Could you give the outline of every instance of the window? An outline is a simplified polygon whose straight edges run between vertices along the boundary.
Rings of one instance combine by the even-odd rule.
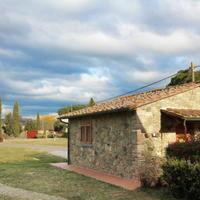
[[[85,121],[84,120],[81,124],[81,136],[80,138],[82,143],[85,144],[92,144],[92,122],[89,120]]]

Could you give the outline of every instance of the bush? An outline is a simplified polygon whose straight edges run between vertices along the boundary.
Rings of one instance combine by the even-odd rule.
[[[155,154],[155,149],[151,141],[149,141],[146,143],[146,147],[144,151],[143,152],[143,160],[139,169],[140,179],[143,186],[148,187],[154,187],[160,184],[160,178],[162,174],[162,159]]]
[[[66,131],[67,127],[67,125],[66,124],[61,122],[58,120],[56,122],[55,120],[54,127],[54,131],[58,133],[60,134],[58,135],[61,135],[63,137],[67,137]]]
[[[164,165],[163,166],[163,177],[169,186],[169,188],[174,196],[178,198],[183,198],[196,200],[200,200],[200,163],[191,163],[190,161],[174,159],[168,159]]]
[[[0,142],[3,142],[4,140],[3,134],[1,132],[0,134]]]
[[[189,142],[181,143],[176,143],[169,145],[167,149],[166,148],[167,156],[172,157],[174,157],[178,159],[182,159],[189,160],[193,163],[195,162],[199,162],[200,160],[200,142],[198,141],[193,141]]]

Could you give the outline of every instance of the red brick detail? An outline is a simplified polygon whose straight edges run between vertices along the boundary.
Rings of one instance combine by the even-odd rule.
[[[124,188],[128,190],[135,190],[142,186],[141,185],[140,181],[136,179],[127,179],[119,177],[102,172],[96,171],[98,170],[88,169],[88,168],[71,165],[69,165],[66,163],[52,163],[51,165],[55,167],[56,167],[74,172],[75,172],[82,175],[90,177],[103,182],[107,183]]]

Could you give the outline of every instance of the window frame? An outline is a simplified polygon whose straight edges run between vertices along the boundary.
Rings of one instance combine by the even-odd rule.
[[[92,145],[93,141],[92,125],[92,120],[85,120],[81,122],[80,131],[80,142],[84,145]]]

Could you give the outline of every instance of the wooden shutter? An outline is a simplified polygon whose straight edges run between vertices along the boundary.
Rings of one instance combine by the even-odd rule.
[[[92,124],[91,120],[89,120],[81,122],[81,132],[80,130],[81,134],[81,142],[87,144],[92,144]]]

